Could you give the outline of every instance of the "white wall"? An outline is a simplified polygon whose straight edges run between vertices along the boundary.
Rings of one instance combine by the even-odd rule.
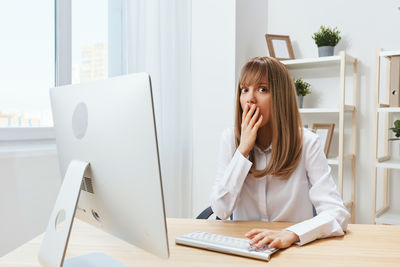
[[[26,152],[12,153],[0,152],[0,209],[1,213],[0,228],[0,236],[2,241],[0,243],[0,256],[17,247],[31,239],[44,231],[47,225],[51,210],[52,210],[61,181],[59,171],[57,158],[55,152]]]
[[[192,73],[193,155],[192,216],[197,216],[200,211],[210,205],[209,200],[210,191],[215,179],[218,152],[220,139],[220,135],[225,128],[233,126],[234,112],[234,100],[237,75],[243,63],[252,57],[264,54],[265,48],[264,34],[266,33],[267,22],[266,15],[266,1],[258,0],[239,0],[235,1],[227,0],[214,1],[210,0],[193,0],[192,5]]]
[[[192,206],[193,216],[209,205],[208,198],[211,186],[214,179],[216,167],[216,156],[218,152],[219,134],[224,128],[232,124],[235,65],[235,2],[228,0],[215,1],[209,0],[193,0],[192,5],[192,83],[193,147]]]
[[[265,38],[265,34],[267,33],[267,1],[263,0],[236,0],[236,31],[235,72],[236,84],[239,77],[242,66],[250,59],[256,56],[265,56],[267,50]]]
[[[358,136],[357,177],[356,206],[356,223],[370,223],[372,214],[371,209],[371,169],[372,157],[371,153],[373,117],[373,97],[374,93],[376,48],[383,48],[387,50],[400,50],[400,36],[396,31],[400,26],[400,13],[398,9],[400,1],[364,1],[360,0],[350,1],[341,0],[333,2],[313,0],[302,1],[279,0],[281,1],[268,1],[268,32],[272,34],[282,34],[289,35],[292,41],[296,58],[317,57],[317,48],[311,37],[313,33],[317,31],[320,25],[336,26],[341,30],[342,39],[334,52],[345,49],[347,53],[359,59],[359,107],[357,116],[359,129]],[[400,202],[397,197],[393,204],[398,207]]]

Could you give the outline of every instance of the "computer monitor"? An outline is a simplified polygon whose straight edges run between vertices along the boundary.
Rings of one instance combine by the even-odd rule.
[[[50,93],[60,168],[63,182],[44,237],[39,255],[39,260],[43,266],[62,266],[74,215],[86,222],[130,243],[162,257],[168,258],[169,253],[157,138],[150,77],[145,72],[97,81],[51,88]],[[105,255],[93,254],[69,260],[69,263],[84,262],[84,266],[89,266],[89,261],[98,266],[99,262],[108,262],[102,265],[109,266],[113,265]],[[116,261],[115,266],[120,266]]]

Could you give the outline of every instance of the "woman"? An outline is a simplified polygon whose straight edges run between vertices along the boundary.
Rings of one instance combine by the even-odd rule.
[[[294,84],[285,66],[277,60],[269,57],[256,57],[247,62],[242,69],[237,90],[235,128],[224,131],[221,141],[219,163],[216,182],[213,188],[211,198],[211,206],[215,214],[222,219],[227,219],[232,214],[234,220],[253,220],[299,222],[281,231],[271,231],[267,229],[253,229],[246,234],[251,244],[259,248],[269,243],[269,248],[286,248],[295,243],[302,245],[319,238],[344,235],[350,216],[345,208],[332,178],[330,169],[317,135],[303,128],[298,108]],[[318,214],[313,217],[313,206]]]

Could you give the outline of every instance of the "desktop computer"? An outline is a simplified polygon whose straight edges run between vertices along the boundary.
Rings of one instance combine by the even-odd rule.
[[[60,167],[63,180],[62,185],[49,221],[39,255],[39,261],[44,266],[125,266],[103,254],[96,253],[69,259],[64,262],[65,254],[72,225],[75,216],[88,223],[130,243],[164,258],[168,258],[169,253],[162,185],[153,102],[150,76],[144,72],[104,80],[52,88],[50,94]]]

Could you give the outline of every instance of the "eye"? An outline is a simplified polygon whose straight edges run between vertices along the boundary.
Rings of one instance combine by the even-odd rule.
[[[261,87],[260,86],[259,91],[264,93],[270,91],[265,87]]]
[[[241,93],[245,93],[249,91],[248,90],[247,88],[241,88]]]

